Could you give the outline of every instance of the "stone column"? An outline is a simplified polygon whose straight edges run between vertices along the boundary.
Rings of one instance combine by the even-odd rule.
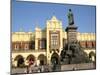
[[[37,27],[35,29],[35,50],[39,50],[38,49],[39,44],[38,43],[40,36],[41,29]]]
[[[24,60],[25,65],[29,65],[28,62],[28,60]]]
[[[47,57],[47,64],[51,65],[51,58],[50,53]]]
[[[16,68],[17,66],[17,60],[15,60],[14,63],[13,63]]]
[[[34,64],[39,65],[38,55],[37,57],[36,55]]]
[[[38,38],[35,38],[35,50],[38,50]]]

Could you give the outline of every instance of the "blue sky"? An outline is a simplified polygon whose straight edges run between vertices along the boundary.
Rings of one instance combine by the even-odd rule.
[[[95,6],[91,6],[79,5],[61,4],[49,3],[45,3],[29,2],[23,2],[12,0],[12,16],[11,14],[12,18],[12,32],[16,32],[20,30],[21,29],[26,32],[31,31],[29,30],[34,31],[35,28],[38,24],[38,27],[42,28],[42,29],[46,27],[46,21],[51,19],[54,14],[57,18],[57,19],[61,20],[63,25],[63,29],[65,29],[68,25],[68,17],[67,19],[68,9],[70,9],[71,8],[74,15],[74,17],[75,25],[78,26],[78,31],[81,32],[95,32],[96,22],[95,24],[96,20],[95,22],[96,18],[95,15],[96,11]]]

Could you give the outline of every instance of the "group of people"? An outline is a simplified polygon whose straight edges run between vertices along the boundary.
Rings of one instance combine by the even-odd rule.
[[[28,73],[32,73],[45,72],[49,72],[50,71],[48,66],[46,65],[39,65],[33,64],[28,66],[27,67],[26,72]]]

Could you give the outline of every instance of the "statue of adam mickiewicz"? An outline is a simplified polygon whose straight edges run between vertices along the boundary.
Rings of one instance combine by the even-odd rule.
[[[68,14],[68,19],[69,25],[73,25],[74,23],[74,19],[73,14],[70,8]]]

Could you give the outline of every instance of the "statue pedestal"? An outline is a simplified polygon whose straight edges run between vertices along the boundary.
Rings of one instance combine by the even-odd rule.
[[[73,25],[69,25],[66,29],[65,31],[67,32],[68,42],[78,41],[77,40],[77,26]]]

